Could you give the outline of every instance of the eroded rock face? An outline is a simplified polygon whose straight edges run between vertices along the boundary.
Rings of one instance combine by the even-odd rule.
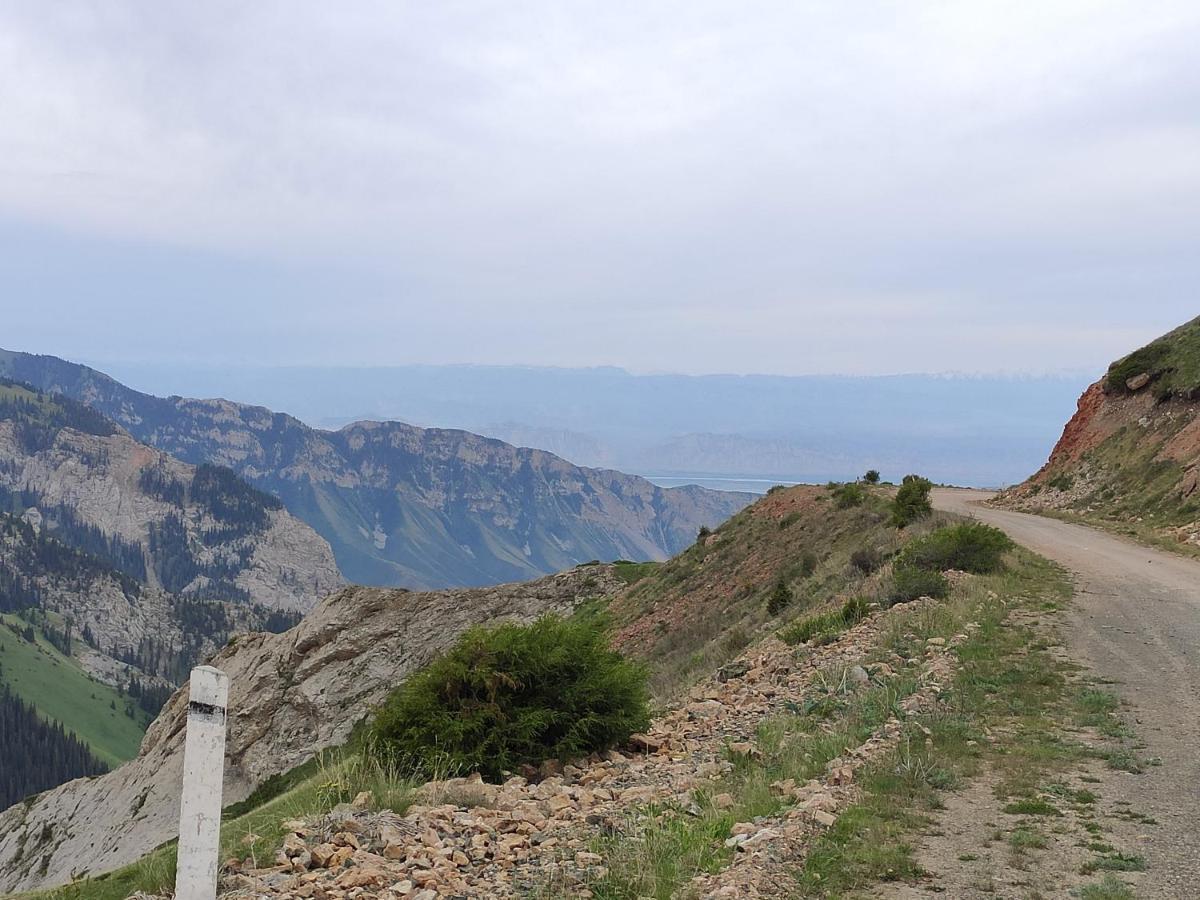
[[[346,588],[328,597],[298,626],[280,635],[254,634],[235,640],[211,661],[231,677],[230,709],[224,803],[242,800],[270,775],[290,770],[323,749],[344,743],[353,728],[396,684],[451,644],[468,626],[504,619],[528,621],[547,612],[568,613],[583,599],[615,593],[622,585],[608,566],[586,566],[531,582],[465,590],[423,593],[360,587]],[[186,685],[173,696],[148,731],[137,758],[104,777],[74,781],[0,814],[0,892],[58,885],[84,873],[97,874],[131,862],[174,835],[177,823],[187,691]]]
[[[152,549],[151,530],[173,519],[180,522],[198,564],[223,563],[230,569],[232,583],[253,601],[272,608],[304,611],[343,583],[329,544],[308,526],[281,509],[265,510],[265,526],[219,544],[204,536],[224,527],[203,504],[187,500],[177,503],[154,494],[142,485],[143,471],[152,470],[166,483],[191,485],[197,468],[142,444],[123,432],[107,435],[87,434],[64,427],[46,447],[32,447],[21,439],[16,422],[0,420],[0,487],[35,493],[40,508],[25,514],[54,535],[54,520],[45,510],[68,507],[79,520],[105,533],[146,547],[148,585],[164,588],[157,574],[160,554]],[[202,574],[189,584],[165,586],[182,595],[211,593]]]

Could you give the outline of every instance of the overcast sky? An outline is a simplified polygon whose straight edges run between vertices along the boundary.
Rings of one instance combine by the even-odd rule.
[[[331,364],[458,362],[625,366],[638,371],[811,373],[840,372],[1091,370],[1200,311],[1200,4],[1189,2],[752,2],[568,2],[121,2],[0,2],[0,346],[92,359]]]

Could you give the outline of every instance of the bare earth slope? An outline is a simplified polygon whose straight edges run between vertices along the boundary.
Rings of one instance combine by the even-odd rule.
[[[1139,720],[1139,734],[1149,744],[1144,755],[1161,759],[1163,765],[1150,768],[1135,781],[1136,796],[1124,797],[1153,814],[1161,826],[1148,830],[1145,854],[1149,865],[1142,895],[1149,897],[1188,897],[1200,881],[1200,756],[1195,751],[1200,742],[1200,562],[1156,550],[1084,526],[980,504],[993,495],[975,491],[937,490],[933,498],[939,509],[972,516],[1006,531],[1015,541],[1071,570],[1078,588],[1065,631],[1071,655],[1103,677],[1119,682],[1119,691],[1134,707]]]
[[[320,749],[345,743],[356,723],[398,682],[451,644],[469,626],[505,618],[527,621],[547,612],[568,613],[581,599],[616,591],[621,585],[608,567],[590,566],[527,583],[433,593],[350,587],[328,597],[296,627],[281,635],[246,635],[217,654],[211,662],[231,675],[230,716],[224,801],[229,804],[245,798],[266,778],[305,762]],[[172,836],[177,823],[187,685],[170,700],[148,731],[137,759],[98,779],[78,779],[0,813],[0,892],[51,886],[87,872],[97,874],[130,863]]]

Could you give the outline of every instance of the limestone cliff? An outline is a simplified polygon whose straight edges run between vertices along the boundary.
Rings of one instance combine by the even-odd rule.
[[[116,567],[151,586],[182,596],[245,600],[273,608],[305,610],[342,582],[330,547],[313,530],[288,514],[277,500],[249,487],[226,470],[189,465],[136,440],[104,419],[83,421],[63,401],[10,384],[0,388],[0,491],[9,510],[24,516],[69,543],[84,541],[89,549],[109,556]]]

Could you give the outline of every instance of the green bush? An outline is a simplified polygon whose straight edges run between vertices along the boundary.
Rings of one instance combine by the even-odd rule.
[[[816,645],[828,644],[849,627],[861,621],[868,613],[867,601],[861,598],[851,598],[845,602],[841,609],[814,615],[793,623],[779,633],[779,638],[790,645],[812,642]]]
[[[932,506],[930,495],[932,484],[929,480],[917,475],[906,475],[892,502],[892,522],[896,527],[903,528],[912,523],[931,514]]]
[[[1074,486],[1074,476],[1069,473],[1064,472],[1056,475],[1049,479],[1046,483],[1049,487],[1062,491],[1068,491]]]
[[[865,547],[853,551],[850,557],[850,565],[852,569],[863,575],[868,575],[876,571],[883,565],[883,554],[878,550],[871,547]]]
[[[865,488],[858,483],[851,482],[842,484],[831,484],[829,488],[838,509],[846,509],[862,505],[867,495]]]
[[[908,565],[897,565],[894,570],[891,590],[888,599],[893,603],[909,602],[922,597],[943,598],[949,593],[949,581],[939,572]]]
[[[793,596],[791,591],[785,581],[781,579],[777,583],[768,598],[767,607],[769,615],[777,615],[785,609],[792,602]]]
[[[880,481],[881,476],[878,470],[871,469],[866,472],[862,478],[863,482],[873,485],[878,484]]]
[[[799,566],[799,570],[802,577],[807,578],[814,574],[819,563],[817,555],[811,551],[807,551],[802,555]]]
[[[818,644],[828,643],[841,629],[840,616],[834,613],[824,613],[808,617],[792,624],[779,633],[779,638],[789,645],[796,645],[812,641]]]
[[[610,648],[605,633],[587,622],[545,616],[529,626],[506,623],[490,628],[476,627],[466,632],[454,647],[396,689],[378,710],[368,733],[381,752],[427,775],[477,772],[494,781],[523,764],[537,764],[549,758],[564,760],[611,748],[649,725],[647,671]]]
[[[1143,373],[1149,374],[1153,377],[1162,373],[1170,355],[1171,347],[1167,342],[1160,339],[1134,352],[1112,364],[1106,375],[1104,388],[1107,393],[1129,393],[1126,382],[1133,377]]]
[[[975,573],[991,573],[1001,568],[1003,554],[1014,546],[1011,540],[1002,530],[977,522],[968,522],[940,528],[923,538],[913,541],[904,548],[897,561],[897,567],[909,566],[934,571],[954,569]]]
[[[865,618],[868,613],[868,605],[866,600],[862,598],[856,597],[847,600],[843,606],[841,612],[841,616],[843,623],[847,626],[853,625]]]

